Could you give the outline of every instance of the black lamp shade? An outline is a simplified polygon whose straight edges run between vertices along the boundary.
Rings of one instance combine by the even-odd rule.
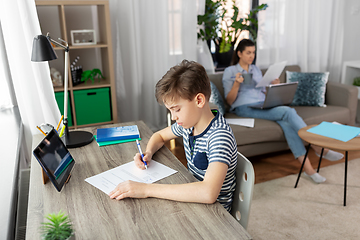
[[[57,56],[49,40],[46,36],[42,35],[39,35],[34,38],[33,43],[31,61],[39,62],[42,61],[48,61],[52,60],[57,59]]]

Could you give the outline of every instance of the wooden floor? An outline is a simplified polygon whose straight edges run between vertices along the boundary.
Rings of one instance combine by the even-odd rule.
[[[255,174],[255,183],[259,183],[287,176],[293,174],[297,174],[301,166],[299,162],[297,161],[289,150],[289,151],[275,153],[253,157],[248,158],[252,163],[254,168]],[[186,159],[184,150],[182,145],[175,142],[175,140],[171,140],[171,141],[165,144],[176,157],[186,166]],[[318,164],[318,158],[315,154],[312,148],[309,152],[309,157],[312,162],[312,166],[316,169]],[[344,159],[334,162],[323,159],[321,165],[323,167],[346,161]],[[353,151],[348,154],[348,160],[360,158],[360,151]]]

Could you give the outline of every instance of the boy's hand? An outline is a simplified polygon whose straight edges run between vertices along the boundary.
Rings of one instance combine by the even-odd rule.
[[[141,169],[144,170],[145,168],[144,162],[142,161],[141,156],[139,153],[135,153],[137,154],[134,157],[134,161],[136,166]],[[151,159],[151,158],[150,154],[147,152],[144,153],[144,157],[143,159],[147,164],[149,167],[149,163]]]
[[[126,198],[147,198],[147,195],[144,193],[147,191],[145,191],[147,184],[128,180],[117,185],[115,189],[109,193],[110,198],[114,199],[119,200]]]

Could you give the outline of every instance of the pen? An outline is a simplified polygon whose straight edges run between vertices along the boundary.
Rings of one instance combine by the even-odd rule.
[[[62,115],[61,119],[60,120],[56,129],[56,131],[58,131],[62,120],[64,116]]]
[[[41,130],[41,128],[37,126],[36,126],[41,132],[42,133],[46,136],[45,132]]]
[[[144,164],[146,169],[147,169],[147,165],[146,161],[143,160],[144,156],[142,152],[140,144],[138,140],[136,139],[137,146],[140,154],[141,156],[141,158]]]
[[[60,132],[59,137],[62,137],[63,134],[65,129],[65,125],[64,124]]]

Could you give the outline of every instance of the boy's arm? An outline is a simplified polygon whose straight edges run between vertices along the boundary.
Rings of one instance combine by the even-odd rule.
[[[165,142],[175,138],[177,138],[177,137],[172,131],[170,126],[167,127],[154,133],[149,140],[149,141],[147,145],[146,150],[144,153],[144,159],[142,159],[148,163],[151,161],[152,157],[155,153],[157,151],[163,146]],[[135,153],[137,154],[134,156],[135,165],[141,169],[145,169],[144,163],[141,161],[141,157],[139,153]]]
[[[186,202],[193,202],[210,204],[215,202],[219,194],[228,169],[228,165],[221,162],[213,162],[209,164],[203,181],[183,184],[149,184],[127,181],[119,184],[109,195],[112,198],[119,200],[130,197],[133,198],[143,198],[152,197],[165,199]]]

